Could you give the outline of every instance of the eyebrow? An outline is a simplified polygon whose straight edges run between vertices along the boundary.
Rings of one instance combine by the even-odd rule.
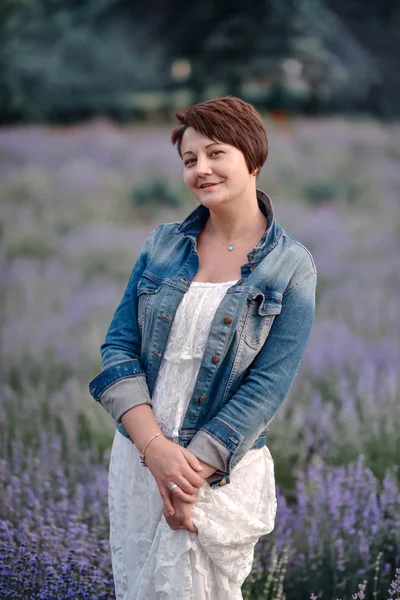
[[[205,147],[206,149],[213,145],[220,144],[223,142],[213,142],[209,144]],[[191,151],[187,151],[182,154],[182,158],[185,154],[191,153],[189,154],[193,154],[195,153]]]

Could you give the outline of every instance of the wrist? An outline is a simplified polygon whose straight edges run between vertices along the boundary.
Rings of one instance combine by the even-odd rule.
[[[144,452],[146,457],[147,456],[153,455],[159,451],[159,447],[163,444],[162,443],[166,441],[164,434],[160,434],[162,435],[158,435],[151,440],[142,452],[143,453]]]
[[[162,432],[158,432],[152,436],[146,441],[140,454],[140,461],[142,465],[143,466],[147,466],[146,461],[146,455],[148,458],[151,454],[151,450],[149,453],[149,447],[150,449],[152,445],[154,445],[156,440],[164,436]]]
[[[217,468],[205,462],[198,458],[198,460],[203,468],[200,472],[199,470],[198,473],[203,479],[207,479],[207,478],[218,470]]]

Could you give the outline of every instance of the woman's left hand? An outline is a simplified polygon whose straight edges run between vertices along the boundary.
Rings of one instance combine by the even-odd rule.
[[[171,496],[171,500],[173,507],[175,511],[175,517],[179,519],[184,528],[190,531],[197,533],[198,531],[196,527],[192,521],[192,515],[194,504],[186,502],[182,500],[172,492]]]
[[[170,495],[170,499],[175,512],[175,513],[172,517],[164,502],[163,509],[163,514],[168,524],[173,530],[183,528],[198,533],[198,531],[191,518],[194,505],[195,504],[186,502],[180,499],[177,495],[172,492]],[[203,468],[201,476],[205,479],[215,472],[216,468],[204,462],[200,459],[198,459]]]
[[[194,504],[183,501],[172,493],[171,496],[171,501],[175,511],[175,515],[171,516],[165,506],[163,506],[163,514],[169,526],[174,530],[181,528],[184,528],[190,531],[197,533],[198,531],[196,527],[193,523],[191,518]]]
[[[175,515],[171,516],[168,509],[166,507],[164,503],[163,508],[163,514],[167,522],[171,529],[175,530],[183,527],[180,519],[175,516]]]

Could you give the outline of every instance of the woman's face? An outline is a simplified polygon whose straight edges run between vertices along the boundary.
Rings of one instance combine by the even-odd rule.
[[[249,172],[244,155],[239,149],[229,144],[217,142],[198,133],[189,126],[183,134],[181,146],[181,153],[184,166],[183,176],[185,183],[197,200],[202,204],[209,207],[231,200],[236,197],[241,196],[248,190],[249,186],[254,185],[255,179]],[[208,186],[204,184],[213,184]]]

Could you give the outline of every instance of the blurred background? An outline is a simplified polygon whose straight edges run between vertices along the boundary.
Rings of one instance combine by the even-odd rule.
[[[153,0],[139,5],[122,0],[2,0],[0,14],[0,597],[5,600],[67,597],[102,600],[114,598],[108,534],[107,471],[115,426],[105,410],[90,397],[87,384],[101,369],[100,346],[145,238],[160,223],[182,220],[197,204],[183,184],[181,162],[169,139],[177,111],[200,101],[230,93],[254,104],[262,114],[269,140],[270,155],[258,178],[258,186],[271,196],[278,222],[312,251],[319,272],[316,315],[311,337],[295,383],[271,427],[267,442],[274,459],[279,504],[276,529],[257,544],[253,571],[242,589],[245,600],[399,598],[400,590],[400,323],[400,78],[400,5],[396,1],[324,0],[170,3]]]
[[[163,121],[173,116],[175,109],[211,97],[228,94],[237,95],[267,110],[287,110],[292,113],[316,115],[338,113],[366,114],[388,119],[399,115],[400,85],[398,74],[399,42],[399,9],[396,0],[367,1],[355,0],[248,0],[222,0],[217,3],[207,0],[200,3],[154,0],[144,3],[130,2],[126,0],[3,0],[0,9],[0,122],[5,123],[71,123],[98,116],[108,116],[122,123],[134,120]]]

